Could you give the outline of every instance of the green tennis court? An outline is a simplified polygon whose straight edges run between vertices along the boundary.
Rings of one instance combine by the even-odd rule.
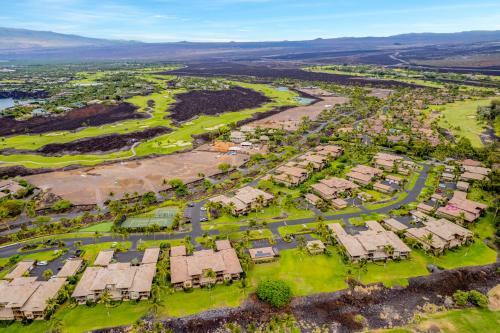
[[[122,223],[122,227],[127,228],[143,228],[155,224],[159,225],[161,227],[169,227],[173,222],[175,217],[179,210],[177,207],[167,207],[163,208],[159,208],[147,213],[129,217]]]

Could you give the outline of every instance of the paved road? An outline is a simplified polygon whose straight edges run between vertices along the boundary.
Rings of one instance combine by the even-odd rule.
[[[212,236],[219,234],[218,230],[203,231],[200,224],[201,212],[201,207],[205,204],[206,200],[194,203],[195,205],[192,209],[192,216],[191,231],[179,233],[150,235],[140,234],[133,234],[129,236],[127,240],[133,243],[132,248],[135,250],[138,240],[171,240],[182,239],[187,236],[191,237],[192,241],[206,233]],[[363,209],[358,212],[324,216],[325,220],[343,220],[346,224],[348,228],[356,228],[348,223],[348,219],[360,216],[361,214],[374,213],[386,214],[390,211],[404,205],[417,201],[418,196],[425,185],[429,165],[424,165],[413,188],[404,199],[393,204],[378,209],[372,210]],[[123,241],[123,238],[116,236],[103,236],[96,239],[91,237],[81,238],[69,238],[63,240],[68,248],[73,248],[75,241],[81,241],[83,245],[105,242]],[[279,237],[278,228],[284,226],[297,225],[314,222],[317,218],[307,218],[268,223],[267,227],[277,237]],[[22,247],[22,243],[5,246],[0,248],[0,257],[9,257],[19,253],[18,249]],[[294,247],[294,244],[285,242],[278,238],[277,248],[284,249]],[[255,229],[248,226],[241,226],[240,231]],[[35,253],[50,250],[46,248],[25,253]]]

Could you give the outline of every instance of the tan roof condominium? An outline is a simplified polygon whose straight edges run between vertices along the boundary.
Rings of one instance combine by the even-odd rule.
[[[332,232],[334,237],[345,250],[346,254],[351,261],[358,261],[363,259],[370,260],[381,260],[401,258],[407,258],[411,250],[394,232],[385,230],[377,221],[367,221],[366,224],[369,230],[361,231],[354,235],[350,235],[344,230],[340,224],[335,223],[328,226]]]
[[[440,217],[448,218],[452,220],[459,220],[463,218],[464,222],[472,222],[476,220],[480,217],[487,207],[485,204],[480,203],[470,200],[466,198],[467,193],[460,191],[455,191],[453,196],[446,205],[437,209],[436,214]]]
[[[7,280],[18,278],[23,276],[28,273],[33,269],[35,262],[35,260],[24,260],[18,263],[17,263],[13,270],[6,275],[5,274],[5,279],[9,279]]]
[[[320,182],[311,186],[312,190],[318,195],[322,197],[323,199],[328,200],[334,199],[338,197],[343,194],[351,195],[351,191],[360,187],[351,181],[335,177],[331,177],[326,179],[320,180]]]
[[[357,165],[356,167],[352,168],[350,172],[346,175],[348,179],[362,185],[368,185],[373,179],[382,175],[383,171],[379,169],[364,165]]]
[[[343,148],[339,146],[335,145],[320,145],[322,146],[317,146],[314,150],[317,154],[327,156],[331,156],[332,158],[336,158],[342,155],[343,151]]]
[[[109,264],[105,267],[88,267],[78,283],[72,295],[80,305],[88,301],[98,301],[104,292],[110,292],[112,300],[136,300],[149,298],[151,290],[153,279],[156,273],[156,261],[160,252],[156,248],[144,251],[142,262],[139,266],[132,266],[131,263],[113,263]]]
[[[171,282],[176,289],[187,289],[197,287],[206,286],[227,281],[239,279],[243,271],[235,250],[226,242],[216,243],[217,250],[206,250],[196,251],[191,255],[178,255],[170,257],[171,275]]]
[[[244,214],[254,209],[264,207],[268,205],[274,198],[273,195],[256,188],[248,186],[237,190],[233,197],[228,197],[224,195],[220,195],[213,198],[209,199],[209,201],[220,204],[223,206],[230,207],[233,215],[239,215]]]
[[[392,194],[395,190],[394,188],[389,185],[380,182],[376,182],[373,186],[374,186],[374,189],[380,192],[386,193],[388,194]]]
[[[83,263],[83,260],[79,258],[76,258],[72,259],[68,259],[63,266],[59,272],[58,271],[57,277],[66,278],[75,275],[80,269]]]
[[[391,154],[379,152],[374,157],[374,164],[379,168],[386,170],[391,170],[394,168],[395,162],[399,160],[403,160],[403,157]]]
[[[275,181],[285,184],[287,186],[296,186],[305,181],[309,176],[309,172],[304,168],[293,166],[289,166],[285,165],[278,168],[277,169],[278,174],[274,176]]]
[[[41,320],[45,317],[48,300],[57,296],[58,292],[62,289],[66,281],[66,278],[52,278],[47,281],[38,281],[36,277],[19,277],[12,280],[13,281],[0,280],[0,320],[21,320],[25,318],[32,320]]]
[[[413,239],[420,243],[425,250],[430,250],[437,254],[447,249],[454,248],[462,245],[471,240],[472,240],[473,234],[471,231],[447,220],[442,218],[438,220],[432,219],[423,222],[424,226],[419,228],[408,228],[405,233],[406,237]]]

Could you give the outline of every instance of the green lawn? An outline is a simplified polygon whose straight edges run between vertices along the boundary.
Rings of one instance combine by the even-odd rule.
[[[475,234],[477,236],[481,239],[493,239],[496,229],[495,227],[494,214],[490,212],[489,212],[484,216],[482,217],[476,222],[475,223],[471,229]]]
[[[264,221],[271,223],[274,221],[279,221],[287,219],[296,219],[313,217],[315,213],[310,210],[305,210],[294,207],[284,207],[278,204],[273,204],[257,212],[252,212],[243,216],[235,216],[228,214],[224,214],[221,216],[204,224],[207,229],[210,225],[214,226],[223,225],[228,223],[241,222],[247,222],[251,220]]]
[[[391,261],[386,263],[380,262],[372,263],[368,263],[366,272],[360,271],[355,268],[352,269],[353,275],[356,279],[359,279],[362,283],[366,284],[378,282],[382,282],[385,286],[390,287],[395,285],[406,286],[408,285],[408,278],[411,277],[428,275],[429,273],[426,268],[426,262],[425,258],[418,254],[412,253],[410,259],[399,261],[401,262]]]
[[[176,292],[171,294],[164,290],[161,297],[164,305],[160,310],[160,315],[165,316],[184,316],[215,308],[228,307],[235,307],[240,305],[243,300],[247,297],[249,290],[245,291],[239,288],[239,282],[236,282],[230,286],[222,285],[218,285],[210,290],[205,288],[201,289],[197,289],[187,292]]]
[[[87,227],[83,228],[78,231],[82,232],[107,232],[111,231],[112,225],[113,227],[113,222],[103,222],[105,223],[101,223]]]
[[[139,244],[138,245],[138,249],[143,249],[151,247],[157,247],[162,245],[163,244],[170,244],[171,248],[173,246],[183,245],[184,241],[179,239],[174,240],[170,240],[161,239],[157,240],[141,240]]]
[[[420,252],[426,259],[430,263],[442,268],[450,269],[467,266],[474,266],[490,264],[496,262],[497,252],[490,248],[480,240],[476,240],[473,244],[452,250],[448,250],[445,254],[438,257],[425,254]],[[418,253],[420,251],[413,251]]]
[[[81,249],[85,251],[83,258],[88,261],[88,262],[93,263],[98,254],[101,250],[111,249],[114,242],[101,242],[103,243],[99,243],[86,245],[81,246]],[[114,248],[128,249],[131,247],[132,243],[130,241],[127,241],[123,242],[117,242],[117,246]]]
[[[307,224],[291,225],[279,227],[278,226],[278,231],[281,236],[282,237],[283,237],[288,234],[295,234],[293,235],[302,234],[307,234],[311,232],[311,229],[315,229],[316,228],[318,223],[305,223]],[[335,221],[327,221],[332,223]],[[338,222],[342,222],[339,219]]]
[[[364,205],[367,209],[371,210],[375,210],[392,205],[400,201],[401,201],[408,196],[408,192],[400,192],[395,196],[397,197],[393,200],[381,203],[371,203]]]
[[[490,104],[490,99],[483,99],[481,100],[473,100],[459,101],[454,103],[446,104],[443,111],[441,113],[442,117],[439,122],[439,126],[449,129],[453,132],[454,135],[458,135],[469,139],[474,147],[482,147],[482,143],[480,139],[480,135],[484,130],[480,124],[476,121],[477,106],[485,106]]]
[[[307,254],[300,254],[297,249],[281,251],[279,260],[275,262],[255,265],[249,272],[249,277],[254,287],[262,280],[269,279],[281,279],[287,281],[292,288],[294,295],[305,295],[315,293],[333,291],[348,288],[345,281],[346,273],[346,267],[337,253],[334,248],[330,248],[333,253],[331,257],[324,255],[311,256]]]

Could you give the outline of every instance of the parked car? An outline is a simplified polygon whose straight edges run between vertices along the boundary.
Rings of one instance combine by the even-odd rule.
[[[207,208],[203,206],[204,207],[201,207],[202,212],[203,211],[206,211],[207,209]]]

